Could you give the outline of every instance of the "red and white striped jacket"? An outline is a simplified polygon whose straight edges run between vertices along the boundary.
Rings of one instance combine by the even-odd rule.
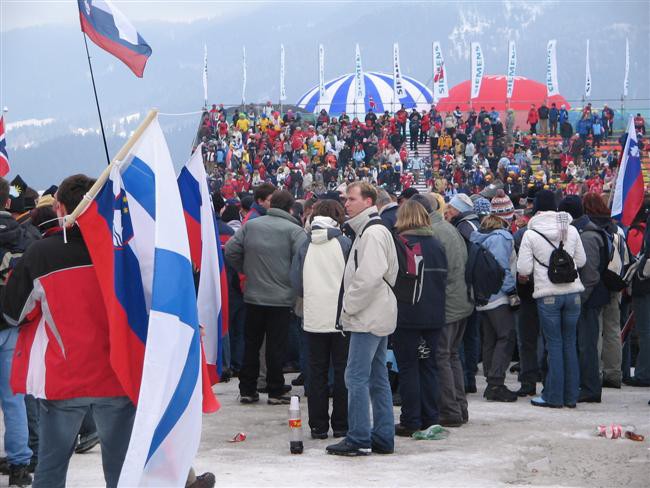
[[[38,398],[58,400],[82,397],[110,397],[126,395],[110,364],[110,345],[108,320],[98,281],[88,251],[77,227],[73,227],[67,234],[68,244],[64,243],[61,231],[31,245],[16,266],[6,285],[1,307],[8,324],[21,327],[13,359],[11,378],[11,386],[14,393],[29,393]]]

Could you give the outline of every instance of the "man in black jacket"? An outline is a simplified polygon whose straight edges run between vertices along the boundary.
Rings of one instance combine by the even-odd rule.
[[[10,385],[11,366],[18,335],[18,329],[9,326],[0,313],[0,397],[5,427],[5,445],[6,457],[1,464],[0,470],[4,474],[9,474],[9,485],[30,485],[32,481],[29,471],[29,467],[33,453],[28,444],[29,437],[27,416],[24,395],[20,394],[14,395]],[[29,245],[40,237],[38,231],[29,223],[20,225],[5,208],[10,204],[9,184],[4,178],[0,178],[0,202],[3,202],[3,209],[0,213],[0,282],[3,294],[6,281],[8,275]]]

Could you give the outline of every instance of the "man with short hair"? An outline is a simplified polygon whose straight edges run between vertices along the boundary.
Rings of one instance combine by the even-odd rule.
[[[306,238],[306,234],[297,220],[289,214],[295,201],[287,190],[273,192],[270,201],[270,207],[266,215],[251,220],[239,229],[225,245],[225,258],[236,271],[244,273],[247,278],[244,296],[246,311],[244,338],[244,356],[240,375],[240,403],[253,403],[260,400],[256,390],[260,364],[259,353],[262,342],[266,337],[266,352],[268,405],[289,404],[289,398],[284,393],[284,379],[282,367],[287,345],[290,309],[295,305],[295,296],[290,279],[291,261]]]
[[[270,203],[272,195],[276,190],[275,186],[270,183],[263,183],[254,188],[253,201],[250,208],[244,218],[242,224],[244,224],[250,220],[261,216],[266,215],[266,211],[270,208]]]
[[[344,274],[342,311],[340,320],[343,330],[350,333],[350,345],[345,380],[348,391],[348,434],[340,443],[327,446],[327,452],[334,455],[353,456],[369,455],[371,451],[380,454],[389,454],[393,452],[395,431],[392,398],[386,363],[388,335],[395,331],[397,316],[397,301],[388,283],[395,283],[399,267],[394,242],[389,230],[382,224],[376,208],[377,193],[374,187],[366,182],[355,182],[347,186],[346,211],[349,217],[347,224],[355,236]],[[373,419],[371,428],[370,403],[372,403]]]
[[[21,326],[12,373],[12,388],[18,393],[29,393],[40,399],[39,455],[34,482],[34,487],[61,488],[65,486],[68,465],[83,420],[88,410],[92,412],[102,446],[104,476],[108,487],[116,487],[129,443],[135,410],[111,366],[108,318],[99,284],[87,247],[77,226],[71,226],[65,232],[54,233],[31,245],[17,264],[7,283],[2,302],[2,309],[8,325]],[[94,181],[83,174],[66,177],[56,192],[56,210],[59,218],[69,214],[76,208]],[[46,349],[40,354],[31,354],[32,347]],[[48,372],[39,376],[38,371]]]

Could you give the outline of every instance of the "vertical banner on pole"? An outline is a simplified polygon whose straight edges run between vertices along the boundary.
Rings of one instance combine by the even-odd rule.
[[[434,103],[437,103],[441,99],[449,96],[448,86],[447,81],[444,64],[444,60],[441,48],[440,43],[437,41],[433,43],[433,65],[434,69],[433,80],[433,93]]]
[[[355,63],[355,95],[354,99],[355,107],[355,115],[357,112],[357,104],[360,100],[364,108],[363,112],[365,112],[365,87],[361,56],[359,45],[357,42],[356,46]]]
[[[546,75],[546,80],[547,94],[549,97],[560,94],[559,90],[557,74],[556,40],[550,40],[547,45]]]
[[[204,108],[208,108],[208,63],[207,44],[204,44],[204,57],[203,78],[204,100]]]
[[[394,43],[393,46],[393,104],[392,111],[395,112],[395,104],[400,104],[400,100],[406,95],[402,80],[399,55],[399,48],[398,43]]]
[[[509,41],[508,57],[507,78],[507,93],[506,98],[511,99],[513,94],[515,81],[516,66],[517,62],[515,41]]]
[[[625,73],[623,91],[623,96],[626,97],[628,96],[629,84],[629,78],[630,56],[629,45],[629,41],[626,37],[625,58]]]
[[[589,52],[589,47],[591,41],[587,40],[586,61],[585,87],[585,97],[590,97],[591,95],[592,84],[591,79],[590,69]]]
[[[325,85],[324,62],[324,46],[321,44],[319,44],[319,102],[317,106],[317,110],[320,111],[323,101],[325,97]]]
[[[477,98],[479,96],[484,70],[484,60],[481,48],[479,42],[471,42],[471,99]]]
[[[247,71],[246,54],[246,50],[245,46],[243,46],[242,57],[243,78],[242,93],[242,105],[245,105],[245,96],[247,80]]]
[[[286,100],[285,76],[285,54],[284,45],[281,43],[280,50],[280,101]]]

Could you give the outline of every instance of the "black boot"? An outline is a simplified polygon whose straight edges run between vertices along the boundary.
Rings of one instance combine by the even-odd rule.
[[[535,396],[536,394],[536,384],[532,383],[522,383],[520,389],[515,393],[520,397],[531,396]]]
[[[32,477],[28,471],[28,465],[10,465],[9,482],[9,486],[17,486],[21,487],[30,486],[32,483]]]
[[[513,392],[503,385],[488,385],[484,396],[488,401],[505,402],[515,402],[518,398],[517,393]]]

